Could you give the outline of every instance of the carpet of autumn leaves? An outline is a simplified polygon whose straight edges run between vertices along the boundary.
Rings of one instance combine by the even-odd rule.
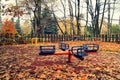
[[[0,46],[0,80],[120,80],[120,46],[119,46],[120,44],[112,43],[98,42],[94,42],[95,43],[99,43],[100,47],[100,50],[95,54],[90,54],[86,57],[85,57],[84,61],[82,61],[77,58],[76,59],[73,55],[72,63],[68,63],[68,55],[59,55],[43,56],[39,55],[39,45],[46,45],[55,44],[57,48],[57,51],[61,51],[58,48],[59,43],[39,43],[36,47],[32,48],[29,46],[35,46],[30,44],[20,45],[10,45]],[[68,41],[70,42],[65,42],[71,45],[69,46],[71,47],[77,45],[81,45],[91,43],[93,42],[84,42],[85,41],[76,42]]]

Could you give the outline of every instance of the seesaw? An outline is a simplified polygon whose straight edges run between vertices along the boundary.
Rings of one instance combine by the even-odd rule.
[[[59,48],[63,51],[61,52],[56,52],[56,50],[55,45],[52,45],[40,46],[40,51],[39,55],[68,55],[68,62],[72,62],[72,55],[80,59],[80,60],[84,60],[84,56],[88,56],[88,53],[91,52],[97,52],[99,48],[99,45],[95,44],[85,44],[82,46],[73,46],[70,50],[68,46],[69,46],[69,45],[65,43],[60,43],[60,44]],[[90,48],[91,47],[93,48]]]
[[[56,50],[55,45],[49,45],[45,46],[40,46],[40,51],[39,55],[68,55],[68,62],[72,62],[72,54],[70,50],[66,51],[58,52],[54,51]]]

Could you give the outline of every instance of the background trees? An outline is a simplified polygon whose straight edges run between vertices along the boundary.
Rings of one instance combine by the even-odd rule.
[[[113,32],[112,29],[114,25],[112,24],[116,21],[115,20],[118,22],[120,20],[116,19],[114,19],[114,16],[118,15],[119,16],[120,16],[119,13],[116,13],[117,10],[120,11],[119,8],[120,1],[118,0],[96,0],[15,0],[16,3],[17,4],[8,6],[2,5],[1,12],[2,10],[2,15],[10,15],[14,17],[14,20],[16,20],[14,24],[16,27],[17,28],[21,25],[18,24],[22,24],[20,22],[24,23],[24,21],[22,20],[27,19],[30,23],[31,21],[32,29],[31,27],[33,35],[34,34],[45,33],[49,33],[53,34],[54,33],[58,33],[57,31],[59,30],[62,34],[79,35],[81,35],[83,31],[81,31],[84,27],[85,32],[84,34],[90,33],[92,35],[97,36],[101,34],[102,33],[106,33],[111,34],[109,33]],[[60,22],[62,22],[65,30],[63,30],[63,29],[59,23]],[[104,20],[106,21],[107,25],[104,26],[104,24]],[[105,26],[106,30],[102,31],[103,29]],[[17,33],[22,33],[20,32],[18,31],[19,29],[17,31],[19,32]],[[91,30],[90,32],[86,30]],[[119,27],[118,25],[117,27]],[[85,25],[82,25],[83,24]],[[69,30],[71,31],[68,31]],[[107,32],[106,31],[107,29]]]

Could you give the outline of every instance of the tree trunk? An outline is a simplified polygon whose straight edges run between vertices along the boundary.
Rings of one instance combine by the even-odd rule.
[[[96,0],[96,4],[95,17],[95,34],[96,38],[100,33],[99,26],[99,18],[100,6],[100,1],[98,0]]]
[[[84,34],[86,34],[86,29],[88,25],[88,15],[89,7],[88,9],[89,5],[89,0],[86,0],[87,5],[86,14],[86,25],[84,30]]]
[[[77,0],[78,4],[78,9],[77,22],[77,34],[79,37],[80,33],[80,0]]]
[[[38,10],[37,14],[38,14],[37,27],[41,28],[42,27],[41,24],[41,2],[42,4],[41,0],[38,0]],[[37,29],[37,33],[40,34],[40,30]]]
[[[105,0],[103,9],[102,18],[100,25],[100,34],[101,32],[103,22],[105,9],[107,0]]]
[[[60,27],[58,23],[57,19],[52,9],[54,19],[55,19],[56,24],[57,22],[58,27],[62,33],[64,35],[65,35],[63,31]]]
[[[74,20],[73,12],[73,8],[70,0],[68,0],[69,7],[70,19],[70,33],[71,35],[75,35],[74,23],[73,19]]]
[[[65,34],[68,34],[67,28],[67,24],[66,13],[66,0],[64,0],[64,2],[61,1],[63,0],[60,0],[63,7],[64,15],[64,22],[65,30]]]

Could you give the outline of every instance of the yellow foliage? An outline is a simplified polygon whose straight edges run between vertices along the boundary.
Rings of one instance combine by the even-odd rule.
[[[32,26],[31,25],[29,21],[24,21],[26,22],[23,22],[22,26],[21,24],[21,29],[24,35],[25,34],[30,34]]]
[[[103,23],[101,31],[102,34],[106,34],[108,30],[107,26],[107,22],[104,20],[103,19]],[[81,31],[81,34],[84,35],[85,31],[85,25],[84,21],[81,20],[80,23],[81,28],[80,26]],[[66,20],[67,30],[68,34],[70,34],[70,18],[67,18]],[[58,23],[60,27],[63,31],[64,33],[65,31],[65,26],[63,22],[65,21],[59,21]],[[74,18],[73,23],[75,32],[77,32],[77,25],[76,27],[77,23],[75,19]],[[61,33],[60,29],[58,33],[61,34]],[[90,34],[88,32],[85,33]],[[100,21],[99,22],[100,24]]]
[[[70,33],[70,28],[71,30],[70,23],[70,18],[68,18],[66,19],[67,31],[69,35]],[[65,31],[65,26],[63,21],[59,21],[58,23],[60,27],[63,31],[64,33]],[[77,32],[77,25],[76,27],[77,23],[75,19],[74,18],[73,23],[75,32]],[[80,21],[81,27],[81,34],[84,34],[84,26],[82,21]],[[58,33],[61,34],[61,31],[59,29]]]

